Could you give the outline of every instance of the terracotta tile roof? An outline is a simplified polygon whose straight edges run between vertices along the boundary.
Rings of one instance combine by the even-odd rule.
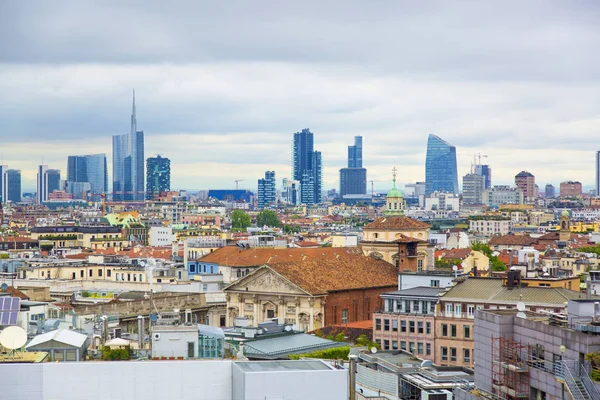
[[[9,286],[6,291],[2,291],[0,290],[1,293],[6,293],[10,295],[12,297],[17,297],[23,300],[29,300],[29,297],[26,295],[21,291],[11,286]]]
[[[263,248],[252,248],[243,250],[235,246],[227,246],[218,249],[200,259],[202,262],[211,263],[224,266],[239,267],[243,267],[260,266],[266,264],[272,264],[280,262],[291,262],[304,260],[314,260],[333,259],[337,256],[352,254],[362,254],[361,250],[354,248],[335,248],[331,247],[319,248],[287,248],[283,249]]]
[[[529,246],[537,243],[537,240],[528,235],[518,235],[511,234],[507,235],[499,236],[494,236],[489,240],[488,245],[512,245]]]
[[[386,261],[378,260],[359,254],[348,254],[322,259],[309,259],[301,261],[268,264],[268,266],[289,280],[313,295],[331,292],[365,288],[371,288],[384,287],[393,288],[397,287],[398,275],[396,267]]]
[[[315,247],[320,247],[320,245],[318,243],[310,241],[299,241],[295,243],[298,246],[302,248]]]
[[[411,229],[429,229],[430,225],[412,218],[404,216],[383,216],[385,217],[380,217],[363,227],[363,229],[375,229],[394,230]]]
[[[450,259],[454,259],[463,260],[468,257],[471,253],[470,247],[465,249],[445,249],[436,251],[435,254],[436,258]]]
[[[420,239],[414,238],[409,237],[400,233],[398,239],[394,240],[394,242],[399,243],[414,243],[425,242],[425,241]]]

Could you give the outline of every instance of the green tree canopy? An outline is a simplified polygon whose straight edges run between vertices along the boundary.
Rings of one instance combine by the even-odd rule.
[[[251,225],[251,221],[249,215],[242,210],[234,210],[231,215],[232,227],[234,229],[241,229],[241,230],[245,229]]]
[[[276,212],[272,210],[261,210],[257,216],[256,219],[257,226],[279,227],[281,223],[280,222]]]
[[[491,248],[488,244],[484,243],[476,243],[472,245],[472,250],[477,251],[479,251],[488,257],[492,257],[492,252],[493,252]]]

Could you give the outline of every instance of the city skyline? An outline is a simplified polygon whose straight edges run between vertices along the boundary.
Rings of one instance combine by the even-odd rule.
[[[168,153],[173,160],[172,187],[186,189],[233,187],[235,179],[245,179],[245,188],[266,170],[275,170],[278,176],[288,176],[289,150],[288,134],[308,125],[323,137],[319,146],[325,161],[323,175],[325,188],[339,187],[339,172],[347,155],[340,151],[353,136],[362,135],[368,144],[364,155],[377,191],[389,188],[389,167],[397,164],[399,185],[423,180],[426,136],[435,133],[457,147],[459,177],[469,172],[473,153],[483,153],[494,170],[494,184],[510,184],[518,170],[530,170],[541,185],[579,179],[586,187],[594,186],[595,134],[598,130],[599,59],[594,55],[599,41],[595,4],[567,6],[558,2],[545,2],[543,7],[513,3],[468,5],[384,4],[377,8],[354,3],[342,9],[323,6],[321,17],[314,19],[311,3],[269,7],[267,24],[238,16],[256,13],[251,5],[241,4],[234,11],[218,5],[189,4],[189,13],[201,15],[203,23],[187,20],[175,7],[167,12],[173,19],[160,18],[165,11],[149,3],[141,16],[136,10],[103,4],[67,7],[28,3],[7,4],[3,16],[10,15],[14,23],[0,24],[6,37],[15,39],[1,45],[0,71],[8,104],[0,112],[3,123],[3,164],[22,171],[24,192],[35,188],[36,165],[42,163],[65,171],[66,156],[83,152],[112,154],[109,137],[123,132],[131,87],[136,87],[143,99],[139,107],[146,132],[146,154]],[[63,40],[64,29],[36,21],[87,21],[86,45]],[[233,18],[245,35],[231,31],[222,20]],[[292,27],[308,22],[315,28],[301,34]],[[104,20],[109,10],[120,16],[118,20]],[[159,32],[170,32],[148,43]],[[438,22],[442,16],[446,24],[442,31]],[[562,63],[554,63],[556,54],[561,54]],[[365,30],[356,30],[357,23],[365,24]],[[110,33],[103,29],[110,22]],[[513,34],[504,35],[508,26]],[[196,155],[208,148],[200,159]]]

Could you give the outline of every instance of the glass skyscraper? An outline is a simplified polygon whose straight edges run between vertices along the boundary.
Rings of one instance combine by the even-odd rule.
[[[485,190],[486,189],[491,188],[492,168],[488,165],[476,164],[475,167],[475,174],[477,174],[484,177]]]
[[[48,200],[50,194],[56,190],[60,190],[60,171],[55,169],[48,169],[48,165],[41,165],[38,167],[37,182],[37,190],[36,195],[37,203],[40,204]]]
[[[113,136],[113,200],[118,201],[139,201],[144,200],[145,196],[144,183],[145,178],[144,173],[144,131],[137,131],[137,125],[135,101],[135,93],[134,91],[132,109],[130,134],[118,135]]]
[[[159,156],[154,157],[147,158],[146,165],[147,176],[146,183],[147,184],[146,191],[147,199],[152,200],[155,194],[159,194],[170,190],[170,159]]]
[[[108,188],[108,183],[107,162],[105,154],[96,154],[92,155],[69,156],[67,166],[67,188],[69,192],[73,194],[74,198],[84,198],[85,200],[100,201],[102,194],[107,192]],[[79,185],[76,183],[89,183],[89,199],[82,187],[86,189],[86,185]]]
[[[426,195],[435,191],[459,194],[458,183],[458,179],[456,153],[456,148],[435,135],[430,134],[428,138],[425,172],[426,178]]]
[[[301,203],[311,205],[320,203],[322,198],[322,159],[321,152],[314,150],[314,135],[307,127],[300,132],[294,133],[294,138],[292,156],[292,172],[293,180],[300,181],[301,191]]]
[[[354,145],[348,146],[348,167],[340,169],[340,195],[343,199],[343,195],[352,194],[366,194],[367,178],[367,170],[361,167],[363,163],[362,150],[362,136],[356,136],[355,139]]]
[[[264,179],[258,179],[258,190],[257,194],[258,196],[257,201],[259,209],[263,209],[270,206],[275,206],[277,201],[275,173],[274,171],[266,171]]]
[[[21,171],[14,169],[8,169],[4,174],[4,180],[6,183],[6,192],[3,196],[3,201],[10,201],[16,203],[21,202]]]

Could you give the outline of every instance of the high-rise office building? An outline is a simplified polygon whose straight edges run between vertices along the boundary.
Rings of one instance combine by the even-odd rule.
[[[456,148],[435,135],[430,134],[428,138],[425,172],[426,178],[426,195],[436,191],[458,194],[458,176],[456,154]]]
[[[113,136],[113,200],[118,201],[139,201],[145,199],[144,180],[144,132],[137,130],[136,108],[135,101],[135,93],[134,91],[131,120],[131,125],[129,134]]]
[[[515,176],[515,184],[523,194],[525,201],[530,201],[536,197],[536,192],[535,187],[536,187],[534,175],[526,171],[522,171]]]
[[[5,175],[7,170],[8,170],[8,166],[4,165],[0,165],[0,204],[6,202],[7,200],[7,180]]]
[[[560,189],[560,197],[565,198],[581,198],[583,193],[582,186],[581,182],[575,181],[567,181],[565,182],[561,182],[559,187]]]
[[[596,151],[595,166],[595,182],[596,196],[600,198],[600,151]]]
[[[21,171],[14,169],[9,169],[4,172],[3,182],[6,182],[5,187],[6,192],[2,196],[3,201],[10,201],[16,203],[21,202]]]
[[[354,145],[348,146],[348,168],[362,168],[362,136],[357,136],[353,139],[355,139]]]
[[[73,195],[73,198],[96,201],[100,201],[103,194],[107,193],[108,187],[108,181],[107,162],[105,154],[96,154],[92,155],[69,156],[67,166],[67,191]]]
[[[284,178],[282,184],[282,201],[288,204],[293,205],[297,205],[301,204],[301,196],[300,181],[294,180],[288,178]]]
[[[314,135],[307,127],[300,132],[294,133],[294,137],[292,157],[292,174],[294,180],[300,181],[301,185],[301,202],[308,205],[319,204],[322,198],[322,157],[320,152],[314,150]]]
[[[38,167],[37,180],[37,193],[36,195],[37,203],[40,204],[48,200],[49,198],[49,194],[53,193],[56,190],[60,190],[60,171],[55,169],[48,169],[48,165],[41,165]]]
[[[154,195],[159,194],[162,192],[170,191],[170,159],[159,156],[147,158],[146,165],[147,176],[146,183],[146,198],[150,200],[154,198]]]
[[[262,210],[267,207],[276,205],[277,196],[276,187],[275,171],[266,171],[264,178],[258,180],[258,187],[257,198],[258,208]]]
[[[464,176],[463,179],[463,204],[482,204],[482,199],[483,193],[485,189],[485,177],[481,175],[472,173]]]
[[[492,171],[491,167],[489,165],[475,164],[474,168],[475,174],[477,174],[484,177],[485,190],[491,187]]]
[[[362,136],[355,136],[355,145],[348,146],[348,167],[340,169],[340,196],[343,200],[344,195],[366,194],[367,186],[367,173],[366,169],[362,168]]]
[[[545,197],[548,198],[554,198],[556,193],[555,187],[551,184],[546,184],[545,189]]]

